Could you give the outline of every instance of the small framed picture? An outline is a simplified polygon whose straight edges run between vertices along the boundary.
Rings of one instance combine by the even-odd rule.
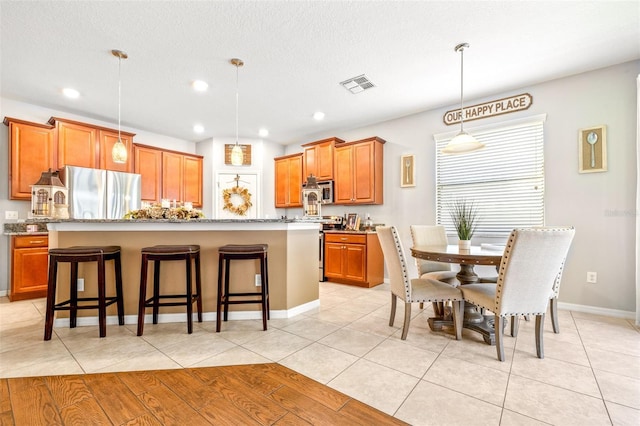
[[[593,127],[579,130],[579,173],[583,173],[602,172],[607,171],[607,152],[606,125]]]
[[[401,158],[401,187],[415,187],[415,170],[414,155],[402,155]]]
[[[346,230],[350,230],[355,231],[353,230],[358,230],[359,224],[358,215],[355,213],[349,213],[347,217],[346,228]]]

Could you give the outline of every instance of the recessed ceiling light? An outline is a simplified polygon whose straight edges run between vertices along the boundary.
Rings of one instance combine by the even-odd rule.
[[[269,133],[268,129],[262,128],[260,129],[259,130],[259,136],[263,137],[267,137],[269,134]]]
[[[206,81],[199,80],[195,80],[194,82],[193,80],[192,86],[194,90],[202,92],[206,91],[208,88],[208,83],[204,82]]]
[[[313,118],[318,121],[323,120],[325,117],[325,113],[320,111],[318,111],[313,114]]]
[[[70,88],[64,88],[63,90],[63,94],[67,97],[73,99],[74,99],[78,98],[80,94],[77,90]]]
[[[198,124],[197,124],[193,126],[193,131],[196,133],[203,133],[204,131],[204,127],[202,125]]]

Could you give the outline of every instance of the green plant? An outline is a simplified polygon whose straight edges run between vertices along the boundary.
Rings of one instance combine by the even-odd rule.
[[[470,202],[464,199],[458,199],[450,205],[449,212],[451,218],[457,233],[460,240],[470,240],[472,237],[477,227],[478,211],[473,201]]]

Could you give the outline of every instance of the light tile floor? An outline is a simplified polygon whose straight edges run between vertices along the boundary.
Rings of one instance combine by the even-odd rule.
[[[406,342],[400,339],[403,310],[398,309],[394,327],[388,327],[390,297],[387,285],[366,289],[330,283],[320,283],[321,308],[287,319],[272,319],[266,332],[261,330],[261,320],[223,322],[223,332],[215,333],[215,322],[194,323],[194,333],[188,336],[185,323],[146,325],[144,336],[136,337],[136,325],[108,326],[106,339],[97,338],[97,327],[55,328],[52,341],[43,342],[44,299],[9,303],[6,297],[0,299],[0,377],[9,377],[209,366],[250,363],[277,362],[414,425],[534,425],[539,424],[574,425],[640,425],[640,331],[632,321],[560,310],[560,334],[554,334],[548,321],[544,332],[545,360],[535,357],[533,322],[522,321],[518,338],[505,337],[505,362],[496,361],[495,347],[486,345],[477,333],[465,330],[462,341],[456,341],[450,333],[429,331],[427,320],[432,313],[431,307],[421,310],[414,306],[411,326]]]

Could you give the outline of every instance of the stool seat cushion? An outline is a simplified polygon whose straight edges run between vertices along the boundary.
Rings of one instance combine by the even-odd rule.
[[[219,254],[242,254],[263,253],[267,252],[268,248],[268,244],[254,244],[248,245],[230,244],[219,247]]]
[[[200,251],[200,245],[157,245],[155,246],[142,248],[141,251],[142,254],[183,254],[196,253]]]
[[[49,254],[54,255],[76,255],[80,256],[85,255],[96,255],[103,254],[107,255],[114,254],[120,252],[121,248],[120,246],[71,246],[73,247],[61,248],[54,248],[49,250]]]

